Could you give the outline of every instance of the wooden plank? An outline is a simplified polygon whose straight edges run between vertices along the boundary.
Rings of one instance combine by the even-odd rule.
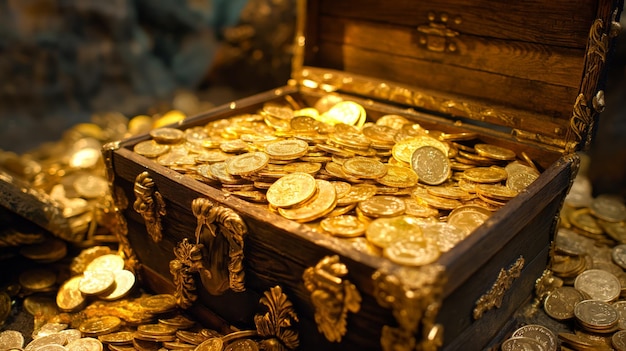
[[[429,13],[435,14],[435,19],[440,22],[442,13],[449,16],[448,24],[451,29],[461,33],[484,37],[530,42],[558,46],[584,48],[589,29],[595,17],[596,9],[596,2],[591,0],[574,2],[565,0],[525,0],[521,1],[459,0],[449,0],[430,2],[408,0],[392,1],[365,0],[353,1],[322,0],[320,12],[327,15],[341,16],[416,27],[429,24]],[[459,24],[453,23],[456,18],[461,19]]]
[[[337,44],[345,43],[346,45],[387,54],[386,62],[394,62],[397,55],[454,66],[462,67],[519,78],[538,81],[575,88],[579,88],[584,62],[584,48],[575,48],[551,47],[543,44],[495,39],[488,39],[471,35],[461,35],[451,40],[456,46],[455,52],[435,52],[427,49],[419,43],[421,35],[414,27],[380,23],[342,17],[323,16],[320,20],[320,42],[327,42]],[[315,62],[307,64],[315,67]]]
[[[578,90],[577,88],[554,85],[538,81],[533,81],[433,62],[423,61],[399,56],[391,63],[388,54],[365,50],[351,46],[346,46],[330,43],[323,43],[319,46],[318,61],[321,67],[334,69],[430,90],[440,91],[483,102],[485,105],[495,104],[527,111],[532,111],[554,118],[569,120]]]

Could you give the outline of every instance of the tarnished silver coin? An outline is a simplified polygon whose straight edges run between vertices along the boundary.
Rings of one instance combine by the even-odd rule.
[[[99,340],[94,338],[87,337],[72,341],[66,347],[67,351],[103,351],[103,344]]]
[[[613,247],[612,252],[611,251],[613,261],[623,269],[626,269],[626,244],[623,244]]]
[[[414,151],[411,157],[411,166],[417,175],[420,182],[430,185],[439,185],[446,181],[451,176],[451,167],[450,162],[446,154],[438,148],[431,146],[422,146]]]
[[[607,302],[614,301],[619,297],[621,290],[621,284],[616,276],[606,271],[597,269],[591,269],[585,271],[577,276],[574,283],[574,287],[590,296],[592,299]]]

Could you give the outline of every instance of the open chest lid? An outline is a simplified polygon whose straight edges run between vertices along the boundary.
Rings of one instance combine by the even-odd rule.
[[[618,19],[624,0],[587,0],[574,2],[562,0],[537,0],[518,2],[469,1],[447,0],[429,2],[402,0],[387,1],[369,0],[298,0],[298,24],[292,76],[303,87],[353,94],[401,105],[470,123],[482,123],[505,131],[522,140],[544,144],[566,152],[588,148],[598,114],[604,107],[602,80],[611,41],[620,31]]]

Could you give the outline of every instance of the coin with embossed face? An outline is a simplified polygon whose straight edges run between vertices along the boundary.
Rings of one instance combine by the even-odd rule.
[[[120,345],[127,345],[132,344],[133,339],[135,333],[130,331],[119,331],[121,332],[116,332],[98,336],[98,340],[99,340],[103,343],[107,344]]]
[[[508,175],[506,171],[503,168],[495,166],[491,166],[489,167],[477,167],[466,170],[462,173],[463,177],[471,181],[479,183],[496,183],[507,179]]]
[[[150,131],[149,133],[156,142],[163,144],[175,144],[183,140],[185,136],[184,132],[178,129],[166,127],[157,128]]]
[[[544,311],[551,317],[560,321],[569,319],[574,317],[574,306],[585,299],[582,293],[574,288],[569,286],[562,286],[549,293],[544,302]]]
[[[369,241],[381,248],[387,247],[393,243],[402,240],[420,241],[424,240],[420,223],[417,218],[404,215],[390,218],[379,218],[372,221],[368,226],[366,230],[366,236]]]
[[[341,216],[330,217],[323,219],[320,223],[321,228],[327,232],[335,236],[348,238],[357,237],[363,235],[365,232],[366,227],[365,223],[361,222],[357,217],[349,215],[339,215]]]
[[[345,173],[354,177],[366,179],[377,179],[383,177],[387,172],[387,168],[384,164],[377,160],[372,158],[362,157],[357,157],[352,158],[347,160],[343,163],[342,168]]]
[[[94,271],[101,270],[116,271],[124,269],[124,261],[122,257],[116,254],[105,254],[95,258],[89,263],[85,269],[87,271]]]
[[[484,144],[480,143],[473,146],[477,154],[479,155],[497,160],[515,160],[516,156],[515,152],[509,149],[504,147],[491,144]]]
[[[114,273],[112,271],[104,270],[99,270],[97,271],[84,271],[83,277],[79,283],[79,289],[83,294],[90,295],[97,295],[102,294],[108,291],[114,287],[115,279]]]
[[[65,282],[59,289],[57,293],[56,302],[58,307],[62,310],[71,312],[76,311],[83,307],[86,300],[84,296],[79,289],[79,285],[82,279],[82,276],[74,276]]]
[[[377,186],[370,184],[355,184],[350,187],[349,192],[339,199],[337,204],[342,206],[366,200],[371,197],[375,195],[377,191]]]
[[[14,330],[7,330],[0,332],[0,344],[4,348],[8,350],[13,349],[21,349],[24,344],[24,339],[23,334],[19,332]]]
[[[253,174],[257,172],[266,167],[269,162],[269,157],[266,153],[262,152],[250,152],[239,155],[233,157],[225,161],[226,165],[226,170],[229,174],[234,175],[246,175]]]
[[[598,331],[609,330],[617,325],[619,320],[619,314],[611,305],[606,302],[595,300],[586,300],[577,304],[574,309],[574,314],[579,323],[584,327],[591,330]]]
[[[386,186],[402,188],[415,186],[418,181],[418,177],[416,173],[411,169],[407,167],[398,166],[394,165],[387,165],[387,173],[382,177],[377,179],[376,181]]]
[[[288,219],[300,222],[309,222],[324,216],[334,209],[337,203],[335,187],[329,181],[317,179],[315,180],[318,191],[316,193],[310,200],[300,206],[289,208],[278,208],[278,213]]]
[[[79,329],[83,334],[91,336],[96,336],[110,333],[115,331],[121,326],[122,322],[120,318],[113,316],[104,316],[100,317],[93,317],[87,320],[80,324]]]
[[[211,338],[206,340],[200,344],[195,348],[195,351],[222,351],[224,346],[221,338]]]
[[[282,177],[272,184],[267,191],[266,195],[268,202],[274,206],[281,208],[289,208],[303,203],[313,197],[317,190],[317,186],[314,177],[305,173],[293,173]]]
[[[626,330],[621,330],[617,332],[611,337],[612,344],[618,351],[622,351],[626,350]]]
[[[591,269],[583,272],[584,273],[579,274],[574,283],[574,287],[590,296],[593,299],[608,302],[615,300],[619,297],[621,289],[620,282],[616,276],[606,271],[597,269]]]
[[[558,343],[558,339],[556,335],[551,330],[546,327],[542,325],[534,324],[530,324],[521,327],[516,330],[512,335],[512,337],[526,337],[534,339],[538,341],[543,347],[545,351],[557,351]]]
[[[394,196],[380,195],[376,195],[358,203],[358,209],[362,211],[364,215],[375,218],[382,217],[389,217],[398,216],[404,214],[406,208],[405,203],[402,199]]]
[[[236,340],[231,343],[227,345],[224,351],[256,351],[260,350],[256,342],[250,339],[239,339],[241,340]]]
[[[153,313],[162,313],[167,312],[173,310],[176,306],[176,300],[174,296],[170,294],[159,294],[143,298],[140,302],[140,306],[148,312]]]
[[[415,241],[411,239],[405,240],[401,239],[392,243],[383,249],[383,256],[398,264],[410,266],[422,266],[434,262],[440,255],[439,248],[435,241],[425,236],[424,235],[423,240]]]
[[[309,147],[307,142],[302,140],[294,139],[289,139],[287,140],[282,140],[269,143],[265,146],[265,151],[269,156],[270,158],[280,160],[293,160],[305,155],[307,152]]]
[[[37,338],[28,343],[24,349],[26,351],[33,351],[37,350],[41,347],[45,347],[47,345],[60,345],[62,346],[66,344],[67,340],[66,336],[58,333],[54,333],[43,337]]]
[[[501,346],[501,351],[521,351],[519,350],[528,351],[547,351],[543,347],[540,342],[532,338],[526,337],[513,337],[515,338],[510,338],[504,341]]]
[[[446,154],[438,148],[426,145],[419,148],[414,151],[411,157],[411,166],[417,175],[420,182],[430,185],[439,185],[446,181],[451,176],[451,169],[450,162]]]

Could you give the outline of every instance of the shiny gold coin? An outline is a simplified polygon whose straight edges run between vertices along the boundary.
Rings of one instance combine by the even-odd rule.
[[[338,200],[339,199],[345,196],[349,193],[351,188],[351,184],[346,182],[340,181],[331,181],[331,184],[335,187],[337,195]]]
[[[335,104],[325,112],[321,112],[320,119],[323,121],[332,125],[340,123],[361,127],[365,122],[366,114],[364,107],[357,103],[352,101],[342,101]]]
[[[409,197],[410,198],[402,198],[405,203],[405,214],[408,215],[421,218],[432,217],[437,217],[440,215],[438,210],[427,205],[419,202],[414,199]]]
[[[54,271],[47,269],[40,268],[38,269],[31,269],[23,271],[19,276],[19,282],[22,287],[29,290],[34,291],[43,291],[48,289],[53,286],[56,282],[57,275]]]
[[[199,345],[210,337],[206,336],[199,332],[194,332],[182,330],[180,330],[176,332],[176,337],[182,341],[188,343],[195,345]],[[216,336],[211,336],[214,337]]]
[[[71,342],[67,345],[65,347],[67,351],[102,351],[103,347],[102,343],[98,339],[87,337],[78,339]]]
[[[97,271],[85,271],[81,280],[79,283],[79,291],[84,294],[89,295],[97,295],[102,294],[114,288],[115,280],[115,276],[113,272],[106,270],[101,270]]]
[[[210,174],[223,184],[241,184],[242,180],[238,178],[233,177],[230,173],[227,172],[226,167],[226,162],[218,162],[210,165],[209,168]]]
[[[337,203],[335,187],[329,181],[319,180],[315,180],[318,191],[311,199],[303,204],[296,207],[286,208],[278,208],[278,213],[288,219],[300,222],[308,222],[323,217],[333,210]]]
[[[422,147],[427,146],[433,147],[441,151],[441,152],[447,159],[449,150],[449,147],[444,143],[434,138],[427,136],[420,136],[416,137],[401,140],[395,144],[392,150],[392,154],[394,158],[405,163],[411,164],[413,155],[416,150]]]
[[[411,166],[417,175],[420,182],[430,185],[438,185],[443,183],[450,177],[451,173],[450,163],[448,157],[438,148],[431,146],[423,146],[416,149],[411,156]]]
[[[271,185],[267,191],[266,196],[269,203],[274,206],[281,208],[287,208],[299,205],[312,198],[317,190],[316,182],[314,177],[305,173],[292,173],[279,179]]]
[[[222,351],[224,347],[223,342],[221,338],[212,338],[206,340],[200,344],[196,347],[195,351]]]
[[[77,169],[92,169],[101,159],[102,155],[100,149],[96,148],[87,147],[77,151],[71,155],[69,162],[70,168]]]
[[[157,314],[167,312],[173,310],[176,306],[176,300],[174,296],[170,294],[159,294],[144,298],[140,302],[141,307],[148,312]]]
[[[477,167],[467,170],[463,172],[463,177],[468,180],[479,183],[497,183],[506,180],[508,174],[503,168],[495,166],[489,167]]]
[[[69,312],[75,312],[80,309],[84,306],[86,300],[83,294],[80,292],[79,287],[80,281],[82,280],[82,276],[74,276],[65,282],[59,289],[57,293],[56,301],[57,305],[61,310]]]
[[[294,173],[298,172],[303,173],[314,175],[321,169],[322,165],[321,163],[307,162],[295,162],[287,164],[283,168],[285,172],[290,173]]]
[[[377,182],[384,185],[392,187],[397,187],[401,188],[412,187],[416,185],[418,181],[418,176],[411,168],[393,165],[387,165],[387,171],[385,175],[377,179]]]
[[[307,152],[309,147],[307,142],[301,140],[293,139],[285,140],[271,142],[265,146],[265,151],[271,159],[286,160],[293,160],[305,155]]]
[[[170,146],[166,144],[160,144],[153,140],[147,140],[138,143],[133,147],[133,151],[138,154],[150,158],[155,158],[162,155],[166,153],[170,150]]]
[[[403,126],[412,123],[407,119],[399,115],[384,115],[379,118],[376,122],[377,125],[387,126],[397,130],[401,129]]]
[[[417,241],[402,239],[392,243],[383,249],[383,256],[395,263],[408,266],[422,266],[436,261],[440,255],[439,249],[436,243],[424,236],[423,240]]]
[[[584,300],[584,296],[581,292],[574,288],[569,286],[562,286],[549,293],[544,302],[544,311],[551,317],[557,320],[561,321],[573,318],[574,316],[574,309],[575,305]]]
[[[358,131],[354,132],[339,132],[335,131],[335,133],[331,134],[328,140],[328,144],[334,145],[341,148],[345,148],[357,154],[364,156],[371,156],[375,154],[375,150],[370,149],[372,143],[370,139],[366,137]]]
[[[596,220],[591,214],[589,208],[582,208],[571,213],[570,221],[574,227],[586,232],[590,233],[594,235],[599,235],[603,234],[603,231]]]
[[[183,141],[185,136],[184,132],[178,129],[166,127],[152,129],[149,133],[152,138],[158,143],[165,144],[175,144]]]
[[[372,221],[368,226],[366,230],[366,238],[375,245],[383,249],[389,246],[393,243],[401,240],[410,241],[424,241],[422,230],[418,220],[414,217],[405,215],[389,218],[379,218]]]
[[[342,166],[344,172],[352,176],[365,179],[377,179],[383,177],[387,172],[387,166],[375,159],[363,157],[355,157],[345,161]]]
[[[7,350],[16,349],[21,349],[24,345],[24,339],[23,334],[15,330],[5,330],[0,333],[0,345],[2,345],[3,349]]]
[[[137,333],[150,336],[173,335],[176,333],[177,329],[174,327],[161,324],[145,324],[137,327]]]
[[[103,177],[89,174],[85,174],[80,176],[74,181],[73,186],[79,196],[90,199],[100,198],[106,195],[109,190],[109,186],[107,180]]]
[[[433,218],[429,218],[433,221],[425,221],[420,224],[425,237],[433,239],[440,252],[447,252],[455,246],[468,235],[464,229],[458,228],[448,223],[435,221]]]
[[[439,186],[437,187],[427,187],[426,189],[429,194],[435,196],[451,199],[455,199],[465,201],[472,199],[474,196],[470,194],[466,191],[456,186]]]
[[[562,341],[562,345],[568,345],[572,347],[577,350],[582,350],[605,351],[609,351],[611,348],[604,348],[603,345],[596,341],[591,340],[588,338],[577,334],[571,333],[558,333],[558,338]]]
[[[96,317],[90,318],[80,324],[79,329],[83,334],[91,336],[97,336],[114,332],[121,326],[122,322],[120,318],[113,316],[103,316],[101,317]]]
[[[478,195],[482,195],[490,198],[502,201],[508,201],[517,196],[519,191],[517,191],[505,186],[497,184],[478,184],[475,189]]]
[[[520,164],[522,163],[513,162],[505,167],[507,174],[506,186],[513,190],[517,191],[521,191],[527,188],[531,184],[539,177],[540,173],[533,168]]]
[[[202,152],[195,156],[195,160],[196,162],[205,163],[213,163],[222,162],[232,156],[220,150],[208,150]]]
[[[257,172],[266,167],[269,162],[269,157],[266,153],[262,152],[251,152],[235,156],[225,161],[226,166],[226,170],[229,174],[234,175],[246,175],[253,174]]]
[[[502,351],[516,351],[520,350],[529,351],[546,351],[545,349],[538,340],[528,337],[513,337],[503,341],[501,348]]]
[[[240,339],[232,342],[233,343],[228,344],[224,350],[225,351],[259,351],[259,348],[256,342],[250,339]]]
[[[615,196],[612,196],[607,194],[603,194],[598,196],[593,199],[589,208],[592,214],[596,217],[603,220],[610,222],[620,222],[626,220],[626,205],[624,205],[623,201]]]
[[[291,129],[300,133],[316,133],[318,128],[321,123],[311,116],[297,115],[290,120],[290,125]]]
[[[456,227],[465,230],[468,234],[472,232],[489,218],[492,213],[486,208],[474,205],[465,205],[456,208],[449,213],[447,222]]]
[[[377,195],[360,202],[357,207],[367,216],[376,218],[383,217],[389,217],[398,216],[404,214],[406,208],[405,203],[402,199],[392,196]]]
[[[366,200],[371,197],[375,195],[377,191],[377,186],[370,184],[355,184],[350,187],[350,191],[344,196],[337,201],[337,205],[341,206],[350,204],[355,203]]]
[[[159,323],[168,326],[173,327],[177,329],[186,329],[190,328],[195,325],[194,321],[182,315],[178,315],[173,317],[167,318],[163,318],[158,320]]]
[[[489,144],[484,144],[480,143],[475,145],[474,144],[474,148],[479,155],[490,158],[498,160],[513,160],[517,157],[514,151],[500,146]]]
[[[349,215],[339,215],[341,216],[330,217],[323,219],[320,223],[321,228],[334,236],[346,238],[349,238],[361,236],[365,233],[366,225],[362,222],[357,219],[357,217]]]
[[[448,210],[452,210],[462,205],[461,201],[431,195],[425,191],[414,191],[412,194],[413,198],[419,202],[425,203],[427,205],[437,209]]]
[[[103,295],[98,295],[98,297],[104,300],[115,300],[120,299],[124,297],[129,294],[133,287],[135,283],[135,275],[131,272],[127,270],[118,270],[114,272],[115,288],[110,292]]]
[[[105,344],[122,345],[131,345],[134,338],[134,332],[128,331],[119,331],[121,332],[116,332],[98,336],[98,340]]]
[[[124,267],[124,261],[122,257],[116,254],[106,254],[95,258],[89,263],[85,269],[85,271],[97,271],[101,270],[116,271],[122,270]]]
[[[372,124],[362,128],[362,132],[365,136],[372,140],[373,147],[385,147],[392,148],[395,143],[394,138],[398,131],[392,127],[378,124]]]
[[[521,327],[514,331],[512,335],[513,338],[518,337],[526,337],[537,340],[541,344],[545,351],[557,351],[558,345],[559,344],[557,336],[548,328],[542,325],[536,324],[529,324]]]

